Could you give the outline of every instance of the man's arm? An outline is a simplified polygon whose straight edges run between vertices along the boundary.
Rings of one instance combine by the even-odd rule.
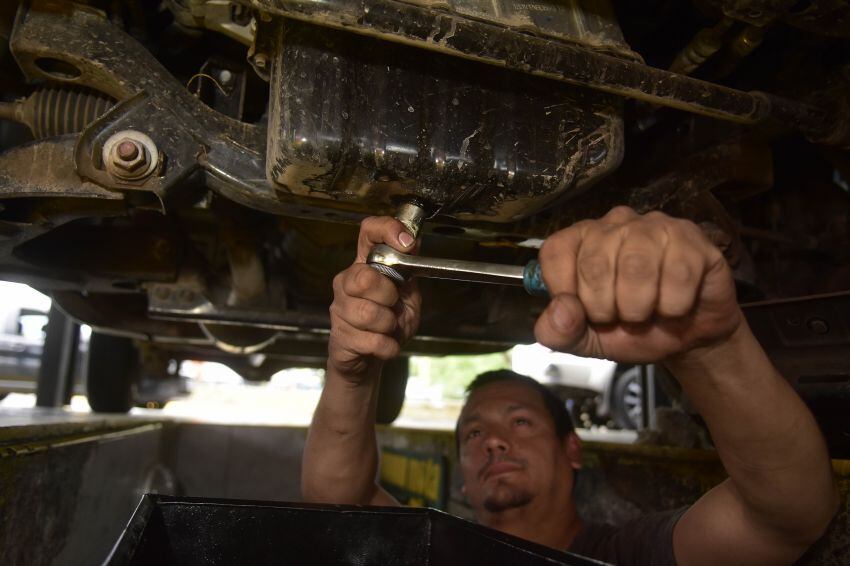
[[[814,419],[799,397],[773,367],[746,324],[742,323],[737,332],[726,342],[716,347],[699,349],[668,361],[666,365],[676,376],[707,424],[721,459],[730,477],[695,503],[680,520],[674,531],[674,550],[680,564],[726,564],[789,563],[801,555],[824,531],[840,503],[825,445]]]
[[[643,216],[621,206],[599,220],[581,222],[548,238],[540,252],[541,272],[553,298],[534,328],[539,342],[556,350],[632,363],[664,362],[674,373],[708,425],[719,454],[731,478],[707,494],[689,509],[674,529],[674,550],[679,564],[749,564],[793,562],[823,532],[839,505],[826,447],[810,412],[771,364],[750,331],[737,304],[732,274],[723,256],[692,223],[654,212]]]
[[[375,244],[384,243],[402,251],[410,251],[414,242],[401,223],[391,218],[369,218],[362,223],[355,263],[334,279],[334,301],[330,309],[331,329],[325,385],[309,430],[302,461],[302,496],[305,501],[346,504],[398,505],[397,501],[377,484],[378,455],[375,434],[375,417],[379,380],[383,362],[398,355],[402,344],[414,334],[418,326],[421,298],[412,282],[398,289],[393,282],[364,263],[368,253]]]

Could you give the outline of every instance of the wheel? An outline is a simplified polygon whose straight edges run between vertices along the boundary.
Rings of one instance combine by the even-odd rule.
[[[642,425],[642,388],[640,374],[641,368],[637,366],[628,369],[617,377],[612,390],[612,414],[615,424],[624,429],[635,430]]]
[[[388,361],[384,365],[381,377],[377,404],[376,419],[377,424],[390,424],[397,418],[403,405],[409,373],[409,360],[405,356]]]
[[[92,333],[89,344],[89,354],[86,385],[87,396],[90,407],[94,412],[127,413],[132,406],[131,393],[133,370],[137,367],[139,360],[138,351],[130,338],[120,337],[97,333]]]

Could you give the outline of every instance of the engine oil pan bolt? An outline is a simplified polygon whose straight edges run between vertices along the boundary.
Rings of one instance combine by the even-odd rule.
[[[419,232],[426,215],[425,204],[417,198],[412,198],[401,204],[395,217],[403,224],[414,239],[418,238]]]
[[[125,130],[116,133],[109,137],[103,146],[102,157],[105,169],[110,176],[118,181],[140,181],[150,176],[156,169],[160,160],[160,154],[153,140],[143,133],[133,130]]]

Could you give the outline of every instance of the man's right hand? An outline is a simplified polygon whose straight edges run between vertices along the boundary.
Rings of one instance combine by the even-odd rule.
[[[356,260],[351,266],[336,276],[333,283],[334,300],[330,308],[331,328],[328,367],[354,383],[377,374],[382,362],[396,357],[404,343],[416,332],[420,319],[421,296],[415,283],[411,281],[400,287],[365,263],[369,252],[376,244],[386,244],[401,252],[410,253],[415,247],[415,241],[400,221],[390,217],[369,217],[362,222],[358,240]]]
[[[302,463],[302,495],[305,501],[314,502],[365,505],[399,505],[397,501],[377,484],[378,456],[375,429],[375,413],[382,362],[397,356],[402,346],[417,330],[420,316],[420,295],[413,281],[399,287],[364,262],[374,245],[385,244],[408,254],[416,248],[414,239],[399,221],[389,217],[371,217],[362,221],[355,263],[334,279],[334,300],[330,308],[331,326],[326,382],[308,433]]]

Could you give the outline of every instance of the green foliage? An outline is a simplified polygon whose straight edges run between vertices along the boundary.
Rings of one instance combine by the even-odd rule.
[[[436,357],[424,357],[414,356],[410,358],[410,364],[411,375],[426,380],[432,385],[442,385],[444,398],[462,399],[467,385],[476,376],[482,372],[499,369],[511,369],[511,350],[505,352],[483,355],[467,355]]]

